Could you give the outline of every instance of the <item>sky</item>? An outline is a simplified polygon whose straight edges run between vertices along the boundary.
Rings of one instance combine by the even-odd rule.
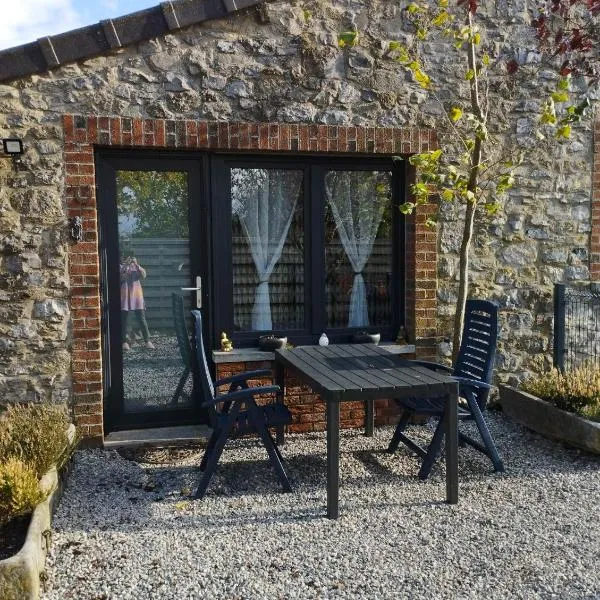
[[[2,5],[0,23],[0,49],[21,45],[45,36],[56,34],[80,27],[93,24],[103,19],[116,17],[160,4],[160,0],[0,0]]]

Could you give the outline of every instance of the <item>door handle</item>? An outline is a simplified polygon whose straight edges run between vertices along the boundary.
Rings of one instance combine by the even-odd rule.
[[[202,276],[196,276],[196,287],[185,287],[179,288],[183,291],[196,291],[196,308],[201,309],[202,307]]]

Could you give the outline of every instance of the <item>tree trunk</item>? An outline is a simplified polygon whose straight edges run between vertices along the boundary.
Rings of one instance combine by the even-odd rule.
[[[461,341],[465,312],[465,307],[468,294],[469,257],[469,253],[474,227],[474,218],[476,210],[476,206],[475,202],[467,202],[463,233],[460,251],[459,274],[459,285],[454,324],[453,349],[453,364],[456,362]]]
[[[460,251],[459,270],[459,286],[454,323],[453,346],[453,365],[457,359],[461,341],[465,314],[465,307],[469,289],[469,252],[473,235],[476,200],[480,167],[483,151],[483,135],[476,135],[475,142],[471,154],[471,163],[467,191],[474,193],[473,200],[467,200],[464,225]],[[478,77],[475,45],[473,41],[469,41],[468,48],[468,65],[473,74],[470,84],[470,96],[472,113],[482,123],[484,122],[479,95]],[[472,28],[472,15],[469,10],[467,24]]]

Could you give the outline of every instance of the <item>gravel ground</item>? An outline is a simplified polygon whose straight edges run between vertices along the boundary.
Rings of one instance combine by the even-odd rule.
[[[470,449],[461,449],[460,504],[446,506],[443,465],[438,465],[427,482],[417,481],[418,460],[402,448],[394,457],[383,452],[392,433],[389,428],[377,430],[374,438],[366,438],[358,431],[344,431],[341,440],[341,517],[336,522],[325,519],[325,434],[290,435],[284,448],[288,472],[295,488],[292,494],[281,494],[261,448],[252,440],[237,440],[228,446],[204,501],[194,501],[187,498],[196,479],[200,450],[155,450],[125,458],[113,451],[81,451],[76,456],[74,470],[56,516],[53,548],[48,558],[45,600],[172,599],[210,598],[235,599],[385,598],[436,599],[461,598],[600,599],[600,460],[546,440],[519,427],[500,414],[490,414],[489,423],[508,471],[504,475],[492,474],[488,460]],[[425,437],[428,428],[413,427],[414,437]]]

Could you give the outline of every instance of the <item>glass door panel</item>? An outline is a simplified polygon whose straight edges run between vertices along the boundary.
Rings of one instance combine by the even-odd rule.
[[[185,315],[190,313],[189,294],[182,292],[182,288],[189,287],[191,279],[189,254],[188,193],[188,173],[181,171],[135,171],[117,170],[116,174],[120,291],[120,338],[123,361],[123,399],[125,412],[144,412],[156,410],[189,408],[192,401],[193,384],[191,373],[184,378],[187,367],[182,358],[175,330],[172,297],[173,292],[184,296]]]
[[[392,321],[393,222],[392,205],[392,173],[385,171],[370,171],[332,170],[325,173],[325,268],[326,322],[328,328],[360,328],[387,327]]]
[[[304,211],[303,170],[261,168],[232,168],[230,172],[231,177],[233,294],[234,312],[234,327],[236,331],[270,331],[286,329],[300,329],[304,324]]]

